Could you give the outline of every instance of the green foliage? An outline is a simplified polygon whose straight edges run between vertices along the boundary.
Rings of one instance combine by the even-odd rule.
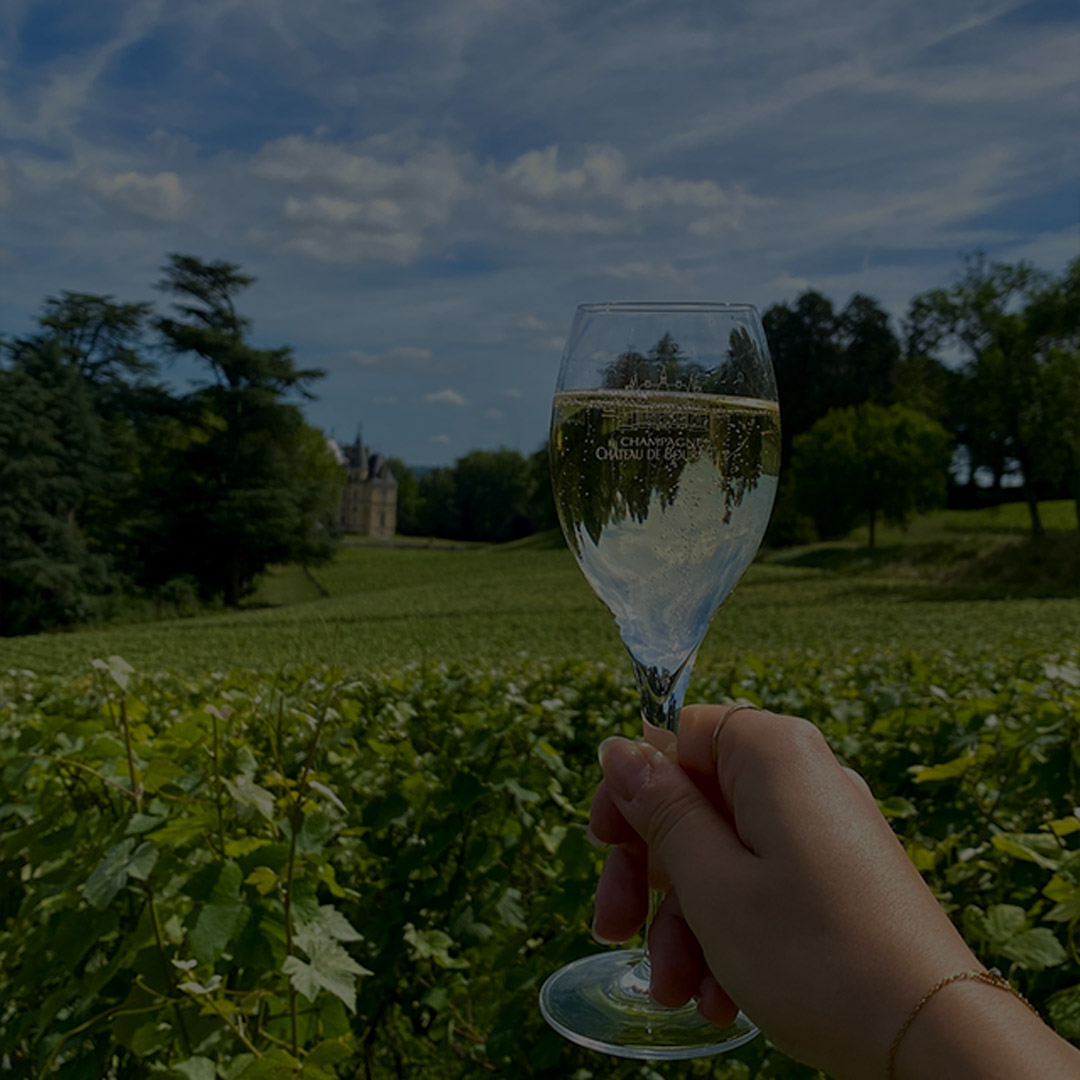
[[[334,490],[339,491],[328,452],[304,423],[299,407],[287,400],[289,394],[307,394],[307,386],[323,372],[297,368],[290,348],[257,349],[246,339],[250,323],[235,311],[236,295],[254,280],[226,261],[204,262],[191,256],[173,254],[165,267],[161,289],[175,298],[174,306],[184,319],[160,318],[155,324],[169,351],[176,355],[191,354],[205,364],[212,379],[188,394],[186,406],[197,435],[174,450],[163,486],[158,489],[152,526],[158,565],[150,571],[156,584],[183,573],[197,579],[206,597],[222,596],[226,604],[234,607],[269,563],[295,560],[303,563],[324,561],[332,551],[327,530]]]
[[[594,746],[606,733],[635,731],[638,711],[629,673],[593,664],[519,664],[485,671],[438,667],[357,681],[325,669],[283,670],[271,678],[239,672],[196,679],[137,674],[115,657],[99,663],[96,677],[63,681],[15,671],[0,683],[0,1050],[14,1076],[137,1077],[156,1069],[176,1077],[472,1077],[490,1071],[536,1078],[594,1075],[598,1059],[547,1032],[535,1005],[539,982],[558,965],[596,949],[588,929],[599,856],[584,840],[586,800],[598,777]],[[909,853],[985,962],[1000,965],[1066,1037],[1080,1037],[1080,832],[1075,747],[1080,741],[1080,655],[960,661],[949,654],[708,666],[695,677],[695,695],[710,701],[732,696],[807,716],[821,727],[839,754],[866,777]],[[812,1078],[760,1039],[721,1061],[672,1065],[669,1076]],[[605,1077],[640,1076],[638,1064],[603,1061]]]
[[[82,512],[95,492],[101,490],[104,448],[100,422],[84,384],[55,341],[42,343],[20,342],[13,346],[11,367],[0,369],[0,635],[23,634],[75,623],[88,616],[95,599],[112,585],[105,560],[93,551],[81,527]]]
[[[795,439],[808,430],[831,410],[857,405],[869,401],[884,405],[891,401],[901,347],[885,312],[873,299],[855,293],[841,312],[836,311],[828,297],[809,289],[798,297],[794,304],[775,304],[763,313],[763,323],[775,370],[782,416],[782,462],[785,468],[791,458]]]
[[[253,609],[108,626],[71,633],[9,638],[0,643],[0,671],[16,665],[52,673],[78,673],[93,656],[121,653],[141,668],[166,668],[193,675],[238,666],[269,672],[293,661],[337,663],[359,672],[439,659],[465,664],[496,664],[520,655],[557,659],[588,657],[622,665],[626,657],[610,616],[594,596],[567,549],[518,544],[487,548],[343,546],[334,562],[316,572],[329,597],[322,597],[300,567],[278,568],[254,597]],[[962,570],[972,550],[1009,538],[1022,521],[1022,505],[977,512],[942,511],[911,523],[907,534],[886,526],[878,549],[865,548],[865,530],[857,541],[768,556],[754,564],[713,623],[699,654],[702,660],[725,659],[749,652],[788,655],[810,652],[831,655],[862,647],[888,653],[907,648],[949,648],[971,652],[1052,649],[1073,638],[1080,619],[1080,589],[1063,580],[1052,603],[1025,598],[1019,558],[1010,577],[963,580]],[[1049,520],[1071,530],[1070,504],[1044,504]]]
[[[390,457],[386,464],[398,482],[396,530],[399,534],[409,536],[420,535],[420,491],[419,482],[414,472],[400,458]]]
[[[794,482],[802,508],[813,517],[819,532],[826,537],[847,534],[860,518],[869,520],[870,545],[874,546],[877,516],[901,525],[915,512],[928,510],[943,502],[950,455],[949,435],[939,424],[903,406],[882,407],[871,403],[830,412],[795,442]]]
[[[458,459],[452,468],[443,467],[430,470],[419,479],[401,462],[391,459],[390,465],[399,481],[399,508],[398,531],[406,535],[424,535],[474,542],[498,543],[519,538],[557,525],[548,471],[548,455],[545,447],[527,459],[517,450],[504,448],[494,451],[473,451]]]
[[[990,261],[980,252],[967,256],[963,275],[951,288],[932,290],[913,299],[909,314],[910,335],[927,353],[950,346],[960,352],[963,365],[950,394],[949,422],[958,443],[966,448],[972,469],[989,468],[999,486],[1003,475],[1017,465],[1025,488],[1034,538],[1044,532],[1038,509],[1039,492],[1056,483],[1071,491],[1079,491],[1073,445],[1078,403],[1067,374],[1071,356],[1080,350],[1080,323],[1075,309],[1076,283],[1080,278],[1080,259],[1057,280],[1024,262],[1009,264]]]
[[[530,473],[528,463],[519,451],[503,448],[496,451],[472,451],[455,462],[455,487],[461,522],[461,538],[467,540],[483,540],[499,542],[517,538],[530,531],[525,513],[530,493]]]

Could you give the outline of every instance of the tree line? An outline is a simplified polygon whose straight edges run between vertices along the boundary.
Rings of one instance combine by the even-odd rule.
[[[111,297],[70,291],[46,300],[34,333],[3,343],[0,364],[0,635],[29,633],[108,615],[130,600],[178,609],[216,601],[235,606],[271,562],[318,563],[332,557],[343,476],[321,432],[306,424],[300,406],[324,372],[299,366],[290,348],[260,349],[250,342],[250,322],[236,310],[237,296],[254,281],[233,264],[176,254],[169,257],[158,286],[172,302],[169,314],[156,314],[150,304],[117,302]],[[183,355],[196,362],[200,374],[185,391],[172,390],[162,378],[162,363]]]
[[[820,292],[806,291],[792,304],[774,305],[763,316],[778,381],[782,417],[784,478],[773,525],[773,542],[843,535],[862,520],[873,526],[878,517],[902,524],[910,513],[944,502],[947,490],[953,505],[969,507],[1007,499],[1010,483],[1028,506],[1033,537],[1042,536],[1039,499],[1073,498],[1080,526],[1080,257],[1057,276],[1025,264],[995,262],[978,253],[968,256],[954,285],[922,293],[912,300],[897,334],[884,310],[871,298],[856,294],[839,312]]]
[[[236,301],[253,280],[232,263],[171,254],[157,286],[172,303],[168,313],[98,295],[68,291],[46,300],[33,333],[0,343],[0,635],[28,633],[106,616],[132,601],[178,612],[208,603],[238,604],[271,563],[320,564],[333,556],[344,476],[322,433],[305,422],[301,407],[325,373],[299,366],[290,348],[256,348]],[[1002,500],[1018,489],[1028,505],[1033,536],[1042,534],[1039,499],[1072,498],[1080,515],[1080,257],[1059,275],[974,254],[953,285],[915,296],[897,332],[877,301],[857,293],[841,309],[813,289],[763,312],[782,410],[781,489],[768,540],[779,545],[844,535],[857,523],[898,522],[949,497],[957,506]],[[510,449],[470,452],[450,467],[415,472],[397,458],[389,462],[398,480],[398,532],[497,543],[556,527],[545,446],[529,456]],[[163,363],[187,357],[201,374],[179,391],[163,380]],[[661,341],[637,364],[666,363],[674,343]]]
[[[400,459],[391,457],[387,462],[398,481],[397,531],[403,535],[432,536],[464,541],[503,542],[559,527],[549,479],[547,445],[528,456],[514,449],[503,448],[493,451],[475,450],[458,459],[453,466],[430,469],[417,474]]]
[[[1024,263],[995,262],[978,253],[968,256],[954,285],[922,293],[912,300],[898,330],[876,299],[856,293],[841,309],[819,291],[806,290],[794,302],[772,305],[762,316],[775,370],[781,409],[781,488],[766,543],[782,545],[843,536],[860,523],[869,524],[871,545],[880,521],[902,524],[913,514],[948,502],[969,508],[1023,496],[1029,511],[1033,537],[1043,534],[1038,501],[1053,498],[1074,499],[1080,526],[1080,257],[1056,277]],[[392,463],[399,482],[399,532],[497,542],[556,525],[547,472],[546,447],[528,458],[513,450],[474,451],[452,466],[415,476],[400,460]],[[607,376],[610,386],[625,385],[631,376],[686,362],[668,334],[645,355],[629,351],[614,362]]]

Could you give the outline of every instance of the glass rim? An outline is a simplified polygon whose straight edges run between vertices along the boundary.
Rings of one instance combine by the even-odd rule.
[[[608,301],[606,302],[588,302],[577,305],[576,311],[591,313],[624,312],[632,313],[673,312],[740,312],[757,313],[756,305],[745,302],[651,301]]]

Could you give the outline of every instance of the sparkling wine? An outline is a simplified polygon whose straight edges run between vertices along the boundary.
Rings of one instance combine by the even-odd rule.
[[[552,485],[563,528],[586,578],[612,613],[640,677],[646,668],[662,694],[698,649],[712,617],[752,561],[768,522],[777,486],[780,457],[779,410],[773,401],[701,393],[599,389],[559,392],[554,399],[551,439]]]

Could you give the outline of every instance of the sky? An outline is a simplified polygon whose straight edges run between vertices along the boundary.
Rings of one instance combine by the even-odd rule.
[[[369,446],[414,465],[448,464],[471,449],[510,446],[529,454],[543,442],[564,337],[577,302],[614,300],[730,300],[768,306],[815,287],[841,305],[856,291],[875,297],[899,320],[914,294],[950,283],[972,249],[1057,272],[1080,253],[1080,4],[1070,0],[305,0],[5,0],[0,11],[0,334],[27,333],[45,297],[70,289],[167,304],[154,287],[168,252],[230,260],[258,279],[240,300],[259,345],[292,345],[301,365],[326,370],[305,410],[310,421],[346,442],[360,429]],[[180,362],[168,374],[180,386],[194,371]]]

